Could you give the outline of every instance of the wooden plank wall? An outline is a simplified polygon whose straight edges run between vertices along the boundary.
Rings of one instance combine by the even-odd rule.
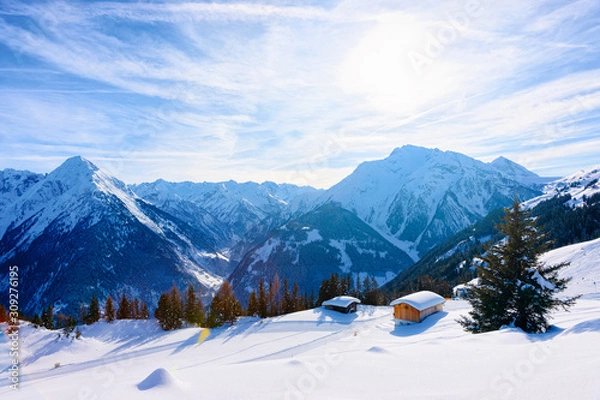
[[[441,304],[426,309],[421,312],[409,305],[404,303],[394,306],[394,317],[397,319],[415,322],[421,322],[425,318],[430,315],[443,310],[443,305]]]

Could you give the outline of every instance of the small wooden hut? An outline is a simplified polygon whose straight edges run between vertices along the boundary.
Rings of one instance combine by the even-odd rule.
[[[327,309],[329,309],[344,313],[356,312],[357,306],[361,301],[355,297],[349,296],[338,296],[331,299],[322,302],[322,306],[323,306]]]
[[[396,324],[399,324],[409,322],[420,322],[428,316],[435,313],[443,310],[443,304],[445,303],[445,299],[441,296],[435,293],[428,291],[421,291],[396,299],[389,304],[394,307],[394,317]]]

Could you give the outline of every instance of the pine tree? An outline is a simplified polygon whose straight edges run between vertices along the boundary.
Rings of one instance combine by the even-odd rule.
[[[169,294],[169,298],[171,314],[170,317],[172,325],[172,329],[177,329],[181,328],[183,324],[184,312],[184,303],[181,297],[181,294],[178,287],[174,284]]]
[[[261,278],[259,282],[258,301],[258,316],[261,318],[266,318],[268,315],[268,302],[263,280]]]
[[[364,292],[363,296],[362,303],[368,305],[373,305],[377,306],[385,304],[385,297],[383,293],[379,288],[377,281],[374,277],[366,277],[364,281]]]
[[[335,273],[332,273],[329,278],[324,280],[321,284],[319,290],[319,295],[317,301],[318,306],[323,302],[337,296],[343,295],[345,289],[342,284],[342,280],[346,281],[344,279],[340,280],[339,275]]]
[[[356,282],[354,290],[354,297],[358,298],[362,300],[362,287],[360,277],[361,276],[357,275],[356,280]]]
[[[50,330],[54,329],[54,315],[53,306],[49,305],[47,309],[43,310],[41,317],[41,323],[43,327]]]
[[[42,323],[41,320],[40,316],[36,313],[32,316],[31,322],[33,325],[33,327],[37,329]]]
[[[238,316],[242,315],[242,309],[240,304],[235,297],[231,286],[228,281],[224,281],[223,284],[212,301],[209,316],[209,321],[210,327],[214,327],[222,325],[226,323],[233,323]]]
[[[283,284],[283,288],[282,293],[283,291],[282,300],[282,313],[291,313],[295,311],[295,304],[291,294],[289,290],[288,284],[288,280],[284,278]]]
[[[259,314],[259,310],[258,299],[255,291],[252,291],[249,296],[247,312],[246,312],[248,316],[258,316]]]
[[[127,319],[131,318],[131,306],[129,301],[126,296],[123,292],[121,299],[119,303],[119,307],[116,314],[116,318],[119,319]]]
[[[300,311],[304,309],[304,305],[300,294],[300,290],[298,285],[296,281],[294,281],[292,293],[293,311]]]
[[[114,304],[112,297],[109,295],[105,303],[105,315],[106,321],[110,323],[110,322],[114,321],[115,317],[115,313]]]
[[[143,320],[145,320],[149,319],[149,310],[147,305],[142,299],[140,309],[140,314],[139,318]]]
[[[139,300],[140,299],[136,298],[131,302],[131,310],[130,317],[134,319],[140,319],[140,309]]]
[[[84,323],[89,325],[99,321],[100,317],[100,313],[99,304],[98,298],[96,296],[92,296],[89,308],[83,319]]]
[[[199,326],[203,324],[204,320],[204,311],[202,303],[200,297],[196,293],[192,285],[189,285],[187,289],[186,288],[185,299],[184,318],[187,323]]]
[[[521,208],[517,198],[511,208],[506,210],[505,215],[497,228],[505,237],[503,241],[487,247],[487,254],[481,257],[484,262],[477,269],[480,285],[472,290],[471,303],[474,309],[470,313],[470,318],[463,316],[459,322],[465,329],[474,333],[496,330],[505,325],[514,325],[526,332],[535,333],[545,332],[549,326],[548,322],[549,314],[552,310],[559,308],[565,309],[574,304],[576,298],[558,299],[553,296],[564,290],[569,279],[558,279],[558,271],[569,264],[564,263],[552,266],[547,266],[539,261],[539,257],[550,245],[547,233],[543,232],[525,210]]]
[[[163,292],[160,297],[154,315],[163,330],[168,330],[172,329],[171,324],[169,319],[170,309],[170,302],[168,293]]]
[[[269,316],[276,316],[280,314],[280,293],[281,285],[279,277],[277,273],[276,273],[272,281],[269,282],[268,299],[268,310]]]

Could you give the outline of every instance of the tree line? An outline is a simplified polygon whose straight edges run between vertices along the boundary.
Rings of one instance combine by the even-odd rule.
[[[340,295],[351,295],[360,299],[363,304],[382,305],[386,300],[373,277],[352,280],[350,276],[341,276],[333,274],[321,284],[317,299],[314,293],[301,293],[297,281],[290,284],[287,279],[280,280],[277,274],[267,282],[261,278],[257,288],[250,293],[245,309],[236,297],[229,282],[225,280],[206,311],[203,305],[200,292],[189,284],[183,295],[176,284],[160,295],[153,315],[163,330],[178,329],[184,326],[204,326],[212,328],[232,323],[241,316],[250,316],[262,318],[272,317],[313,308],[328,299]],[[130,319],[150,319],[149,307],[143,300],[122,294],[117,305],[112,296],[108,296],[102,307],[97,297],[92,295],[89,304],[81,304],[78,316],[56,313],[52,304],[44,308],[41,314],[35,314],[30,318],[23,318],[33,323],[35,327],[41,326],[50,330],[61,329],[69,335],[78,324],[90,325],[102,319],[109,323],[115,320]],[[0,311],[0,322],[3,315]]]
[[[317,302],[319,306],[324,301],[337,296],[347,295],[358,298],[362,304],[379,306],[386,304],[387,299],[383,292],[379,289],[379,285],[374,277],[365,276],[362,281],[358,275],[354,281],[350,275],[340,276],[336,273],[332,273],[328,279],[324,280],[320,286]]]

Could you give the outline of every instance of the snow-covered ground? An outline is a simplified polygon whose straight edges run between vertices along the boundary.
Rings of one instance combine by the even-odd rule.
[[[420,324],[395,327],[391,307],[360,306],[356,314],[346,315],[320,308],[263,320],[244,318],[233,326],[212,330],[206,339],[204,330],[193,328],[163,333],[153,321],[119,321],[82,327],[83,335],[81,340],[57,339],[57,333],[24,325],[20,330],[21,387],[18,391],[11,390],[8,382],[9,374],[4,366],[0,376],[0,398],[23,399],[191,399],[202,398],[225,399],[442,399],[600,399],[600,381],[596,378],[600,367],[600,296],[593,282],[600,280],[600,240],[556,250],[545,256],[549,262],[568,261],[572,263],[567,272],[575,276],[568,294],[585,293],[584,297],[568,312],[560,311],[553,314],[553,328],[545,334],[529,335],[514,329],[475,335],[464,332],[455,320],[469,311],[469,304],[463,301],[447,301],[444,312],[433,315]],[[9,347],[6,336],[2,336],[0,347],[0,365],[10,366]]]

